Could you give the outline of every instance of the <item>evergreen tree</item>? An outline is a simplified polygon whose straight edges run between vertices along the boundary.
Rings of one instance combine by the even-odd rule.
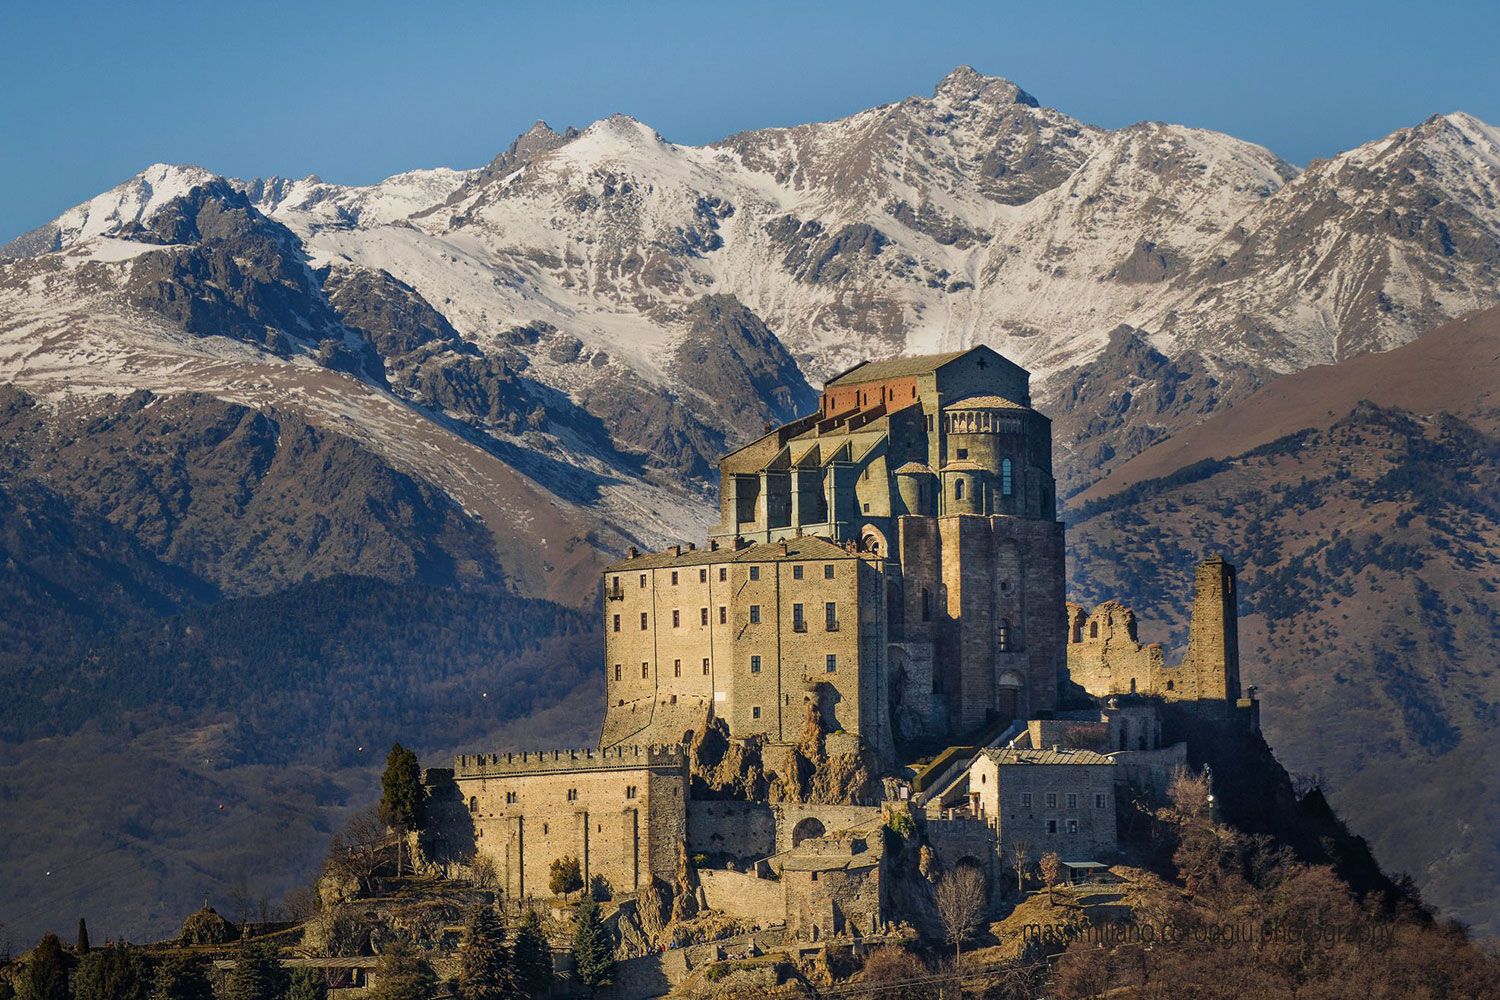
[[[572,953],[578,978],[591,990],[591,995],[599,988],[612,984],[614,972],[614,947],[609,933],[602,920],[598,903],[592,900],[585,900],[578,913],[577,924],[572,949]]]
[[[564,856],[553,860],[550,869],[549,887],[554,895],[566,896],[583,888],[584,883],[578,858],[571,856]]]
[[[554,969],[550,946],[542,930],[540,920],[535,910],[528,907],[522,915],[514,941],[513,954],[517,984],[523,995],[537,997],[544,995],[552,985],[554,977]]]
[[[278,949],[271,944],[249,944],[241,947],[226,982],[225,1000],[282,1000],[290,984],[290,977],[281,962]]]
[[[286,994],[286,1000],[328,1000],[328,987],[323,973],[315,969],[302,968],[293,972],[289,989]]]
[[[69,1000],[70,994],[68,979],[68,959],[56,934],[49,933],[44,936],[23,962],[15,984],[15,990],[18,1000]]]
[[[127,946],[109,947],[85,954],[73,976],[72,989],[75,1000],[148,1000],[150,992],[150,971],[144,959],[137,950]]]
[[[80,915],[78,926],[78,930],[76,950],[77,955],[81,957],[87,955],[90,950],[90,943],[85,919]]]
[[[388,755],[382,779],[382,796],[379,807],[380,819],[400,835],[420,829],[424,816],[424,792],[421,782],[419,763],[415,753],[396,742]],[[401,849],[398,841],[397,854],[397,874],[401,874]]]
[[[388,947],[382,954],[375,973],[376,985],[370,992],[370,1000],[429,1000],[436,995],[438,980],[430,965],[410,947],[401,943],[395,943]]]
[[[512,952],[505,942],[505,926],[492,907],[482,906],[475,909],[470,915],[466,930],[466,940],[460,956],[460,967],[457,983],[459,995],[465,1000],[510,1000],[518,995]]]
[[[421,784],[420,766],[416,754],[396,742],[388,755],[382,780],[381,819],[392,828],[409,831],[420,829],[424,816],[424,791]]]
[[[214,1000],[213,992],[207,975],[205,961],[191,955],[175,955],[168,958],[157,970],[150,1000]]]

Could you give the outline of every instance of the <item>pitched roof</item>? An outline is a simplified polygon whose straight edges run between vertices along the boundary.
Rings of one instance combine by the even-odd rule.
[[[945,410],[993,409],[1028,409],[1021,404],[1001,396],[985,394],[987,395],[973,395],[965,397],[943,406]]]
[[[916,356],[900,356],[878,361],[863,362],[835,376],[825,384],[825,388],[840,385],[849,385],[927,373],[937,369],[977,348],[937,354]]]
[[[861,556],[820,537],[812,536],[786,538],[787,552],[781,553],[781,542],[753,543],[736,551],[731,547],[683,549],[679,555],[670,550],[653,553],[646,553],[606,566],[604,572],[613,572],[668,567],[675,567],[737,562],[749,563],[782,560],[792,561],[814,559],[855,559]]]
[[[1001,765],[1016,764],[1036,764],[1053,765],[1062,764],[1085,765],[1112,765],[1116,762],[1112,758],[1090,750],[1072,749],[1028,749],[1004,747],[986,749],[982,752],[992,760]]]

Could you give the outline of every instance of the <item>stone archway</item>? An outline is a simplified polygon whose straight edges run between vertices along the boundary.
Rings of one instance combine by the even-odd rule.
[[[826,829],[823,823],[815,817],[808,816],[804,818],[795,825],[792,832],[792,844],[794,848],[807,840],[821,838],[826,834]]]
[[[996,710],[998,718],[1018,719],[1023,710],[1021,693],[1024,686],[1024,680],[1018,672],[1006,669],[997,679],[996,696]]]

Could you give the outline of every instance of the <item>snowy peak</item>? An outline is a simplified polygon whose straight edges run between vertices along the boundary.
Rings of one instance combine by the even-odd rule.
[[[219,179],[217,175],[196,166],[156,163],[113,188],[65,212],[52,222],[20,237],[0,249],[0,258],[34,256],[68,247],[78,242],[95,237],[111,236],[132,225],[143,223],[173,199],[188,194],[194,187]]]
[[[961,65],[941,80],[933,92],[933,99],[951,104],[961,104],[976,101],[983,101],[992,105],[1017,104],[1038,109],[1040,105],[1035,97],[1005,78],[981,74],[968,65]]]

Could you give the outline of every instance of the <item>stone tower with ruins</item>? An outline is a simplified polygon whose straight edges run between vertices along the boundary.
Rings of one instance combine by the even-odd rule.
[[[860,364],[826,383],[817,412],[769,432],[721,460],[721,519],[705,547],[678,546],[666,552],[633,555],[604,571],[608,702],[602,745],[680,741],[711,714],[726,721],[733,735],[797,741],[815,704],[826,729],[860,736],[887,759],[898,741],[963,738],[996,723],[1053,708],[1066,655],[1063,525],[1056,519],[1050,421],[1031,407],[1028,372],[983,346],[951,353]]]
[[[1249,700],[1241,698],[1235,567],[1221,556],[1213,555],[1198,564],[1187,648],[1180,663],[1167,665],[1161,645],[1139,643],[1134,613],[1117,601],[1106,601],[1088,612],[1076,604],[1067,605],[1068,629],[1067,667],[1071,680],[1096,697],[1120,694],[1152,695],[1173,702],[1191,702],[1206,706],[1248,706]]]

